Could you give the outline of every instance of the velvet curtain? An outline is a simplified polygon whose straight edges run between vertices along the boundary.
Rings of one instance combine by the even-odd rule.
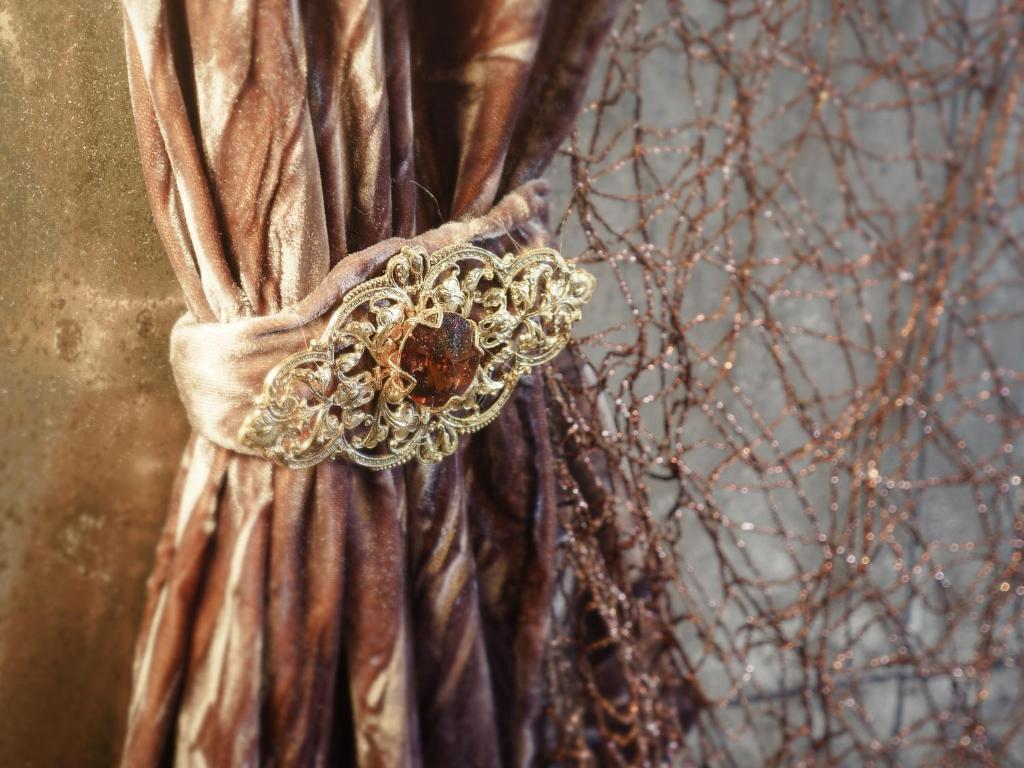
[[[527,765],[537,760],[541,673],[550,603],[555,490],[543,391],[527,379],[497,421],[440,464],[374,472],[336,461],[298,472],[230,451],[196,432],[186,449],[152,576],[136,656],[123,765]],[[130,84],[146,182],[157,227],[183,289],[191,323],[227,323],[286,311],[352,262],[352,254],[393,236],[410,237],[450,221],[482,215],[517,186],[540,175],[573,122],[591,63],[613,16],[613,0],[453,0],[414,2],[395,0],[125,0],[126,40]]]

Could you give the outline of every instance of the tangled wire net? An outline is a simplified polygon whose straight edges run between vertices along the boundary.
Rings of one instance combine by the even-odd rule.
[[[564,250],[591,265],[604,289],[571,362],[548,376],[563,489],[559,581],[547,671],[547,765],[1015,765],[1024,755],[1024,680],[1019,659],[1024,633],[1021,405],[1024,401],[1024,156],[1021,128],[1021,7],[1005,1],[654,0],[625,7],[560,170],[573,183],[560,229]]]

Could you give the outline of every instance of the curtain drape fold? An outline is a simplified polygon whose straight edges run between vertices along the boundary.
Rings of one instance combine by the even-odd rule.
[[[301,472],[228,451],[195,433],[185,452],[158,551],[136,653],[123,765],[528,765],[537,757],[542,664],[551,596],[555,492],[544,392],[527,378],[494,424],[463,442],[458,452],[437,466],[409,465],[380,473],[333,461]],[[397,0],[237,0],[124,0],[130,87],[146,181],[156,224],[183,290],[191,323],[223,323],[283,312],[311,295],[347,257],[390,237],[410,237],[445,223],[483,214],[511,189],[541,174],[575,119],[591,63],[615,12],[613,0],[401,2]]]

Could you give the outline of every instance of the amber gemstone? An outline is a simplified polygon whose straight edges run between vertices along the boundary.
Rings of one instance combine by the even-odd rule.
[[[417,381],[409,396],[416,402],[434,408],[442,406],[453,396],[464,393],[474,380],[480,362],[481,352],[475,344],[475,333],[472,323],[456,313],[444,313],[439,328],[422,324],[415,326],[405,339],[401,354],[400,362],[402,369]]]

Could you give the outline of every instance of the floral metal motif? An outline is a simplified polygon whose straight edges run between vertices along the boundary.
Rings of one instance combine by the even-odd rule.
[[[500,256],[465,242],[429,254],[421,247],[407,246],[389,260],[383,275],[359,285],[346,294],[319,339],[306,350],[290,356],[270,372],[240,435],[243,444],[258,453],[293,468],[309,467],[333,456],[364,466],[383,470],[415,458],[424,463],[437,462],[456,449],[459,435],[477,430],[494,420],[524,372],[553,358],[569,341],[572,325],[580,318],[582,305],[590,299],[596,282],[591,274],[565,261],[556,250],[541,248]],[[411,330],[422,324],[438,329],[445,313],[455,313],[470,321],[481,356],[469,387],[435,408],[409,398],[417,381],[401,367],[402,347]]]

